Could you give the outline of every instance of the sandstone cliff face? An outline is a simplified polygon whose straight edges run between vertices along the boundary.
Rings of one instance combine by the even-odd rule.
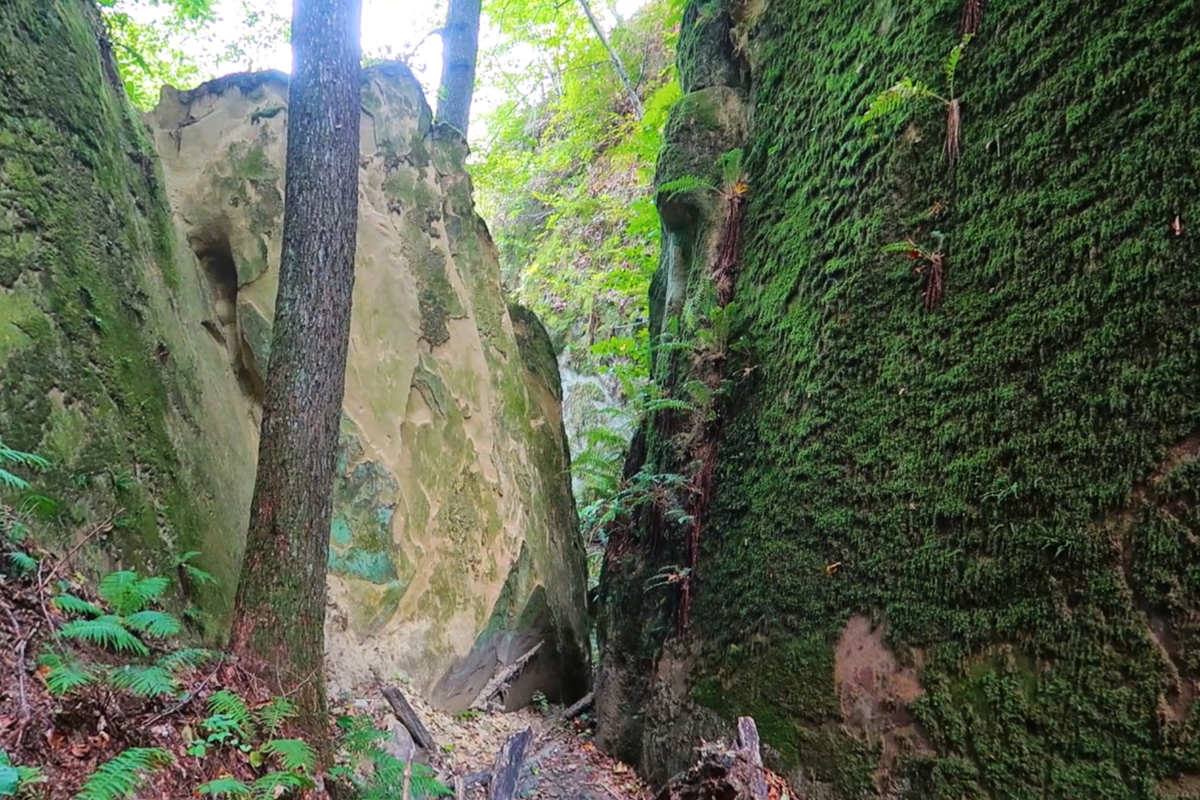
[[[629,468],[698,476],[686,455],[716,453],[698,531],[650,514],[610,542],[602,579],[597,740],[661,780],[686,765],[690,746],[749,714],[803,797],[1194,797],[1200,768],[1200,719],[1194,701],[1200,670],[1200,400],[1200,249],[1197,245],[1200,43],[1184,26],[1197,8],[1184,0],[841,2],[833,0],[693,1],[688,4],[678,49],[685,96],[673,111],[657,173],[659,184],[687,175],[719,181],[713,165],[721,152],[742,147],[746,197],[724,375],[730,380],[709,427],[663,413],[642,431]],[[707,308],[726,208],[709,192],[659,197],[665,235],[662,265],[652,290],[654,335],[676,324],[685,342],[699,334],[680,308]],[[910,106],[872,128],[855,124],[874,96],[905,76],[947,91],[944,66],[964,24],[978,28],[957,69],[952,91],[961,104],[960,159],[947,163],[947,110],[937,103]],[[655,355],[656,375],[676,397],[705,369],[701,357],[664,348]],[[942,293],[930,302],[933,260],[879,251],[909,238],[941,259]],[[688,581],[646,592],[659,570],[685,564],[696,554]]]
[[[175,557],[196,549],[220,588],[186,587],[201,610],[187,619],[196,633],[219,642],[228,619],[254,477],[259,396],[268,356],[282,214],[286,86],[284,75],[238,76],[186,94],[167,90],[147,129],[125,100],[93,4],[87,0],[16,0],[0,4],[0,380],[0,439],[12,447],[45,454],[55,465],[35,482],[45,500],[26,507],[44,544],[65,549],[96,530],[83,556],[94,572],[123,567],[170,574]],[[579,693],[585,676],[584,556],[576,532],[553,361],[542,326],[505,306],[490,240],[472,205],[462,142],[430,129],[430,112],[408,71],[386,65],[365,73],[359,259],[330,568],[332,607],[327,621],[331,674],[336,689],[363,678],[407,676],[445,707],[458,708],[473,698],[500,661],[510,661],[544,637],[547,645],[509,701],[518,703],[534,691]]]
[[[576,530],[554,364],[527,354],[550,346],[536,319],[515,328],[500,287],[497,260],[485,226],[474,213],[462,139],[435,127],[418,84],[405,67],[384,64],[364,72],[357,271],[331,546],[327,640],[335,690],[359,680],[406,675],[452,710],[469,704],[499,662],[511,661],[544,637],[541,690],[580,692],[587,647],[584,613],[585,561]],[[241,428],[240,444],[227,454],[230,470],[245,477],[232,504],[247,508],[252,487],[258,403],[268,358],[281,243],[287,88],[285,75],[235,75],[184,93],[165,88],[160,105],[147,116],[161,160],[171,207],[196,258],[208,296],[207,311],[192,334],[225,363],[225,384],[239,409],[229,423]]]

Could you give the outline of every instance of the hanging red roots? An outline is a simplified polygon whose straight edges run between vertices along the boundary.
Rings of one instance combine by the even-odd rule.
[[[960,35],[966,35],[976,33],[982,21],[983,14],[985,5],[984,0],[967,0],[964,6],[960,26]]]
[[[922,295],[924,309],[928,312],[935,310],[942,302],[944,291],[944,275],[945,259],[941,253],[935,253],[925,256],[928,266],[924,291]]]
[[[725,307],[733,298],[734,286],[740,262],[741,248],[741,227],[745,200],[746,184],[739,181],[727,193],[727,214],[721,234],[717,261],[712,271],[717,291],[717,302],[720,307]]]

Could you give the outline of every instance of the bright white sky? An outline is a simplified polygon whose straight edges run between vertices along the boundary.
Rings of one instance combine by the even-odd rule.
[[[421,81],[432,104],[440,76],[442,43],[440,37],[428,34],[442,25],[445,12],[445,0],[363,0],[362,43],[364,55],[398,57],[413,52],[410,64]],[[205,31],[205,41],[191,41],[182,46],[202,64],[212,64],[228,43],[247,36],[246,9],[260,11],[290,20],[293,0],[216,0],[213,7],[220,19]],[[236,61],[219,63],[219,72],[226,73],[248,70],[275,69],[290,71],[291,61],[290,46],[286,43],[267,43],[260,39],[241,42],[248,57]],[[499,100],[482,87],[477,93],[472,111],[477,113],[486,110]],[[616,0],[613,4],[621,15],[628,17],[644,4],[645,0]],[[595,12],[605,19],[609,0],[593,3]],[[481,35],[484,44],[495,37],[485,28]],[[154,10],[144,6],[139,10],[148,15],[155,14]],[[514,58],[519,59],[520,53],[512,53]]]

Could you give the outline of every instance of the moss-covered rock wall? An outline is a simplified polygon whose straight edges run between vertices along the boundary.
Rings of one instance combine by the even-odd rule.
[[[36,477],[34,491],[43,501],[6,497],[34,519],[43,545],[65,549],[89,536],[99,547],[80,551],[96,570],[121,565],[154,572],[171,571],[172,559],[190,550],[204,550],[203,565],[226,586],[233,586],[246,508],[230,502],[253,477],[224,462],[223,454],[242,445],[240,430],[225,423],[239,411],[218,388],[225,372],[189,331],[201,319],[202,289],[185,244],[178,240],[149,136],[124,97],[93,3],[82,0],[14,0],[0,6],[0,324],[0,435],[7,445],[47,456],[53,468]],[[201,597],[203,631],[218,633],[231,596],[211,592]]]
[[[720,422],[704,430],[718,454],[693,575],[646,603],[646,581],[687,555],[686,530],[646,518],[608,551],[604,579],[599,740],[660,779],[687,762],[690,745],[744,714],[755,716],[774,760],[811,797],[1200,797],[1200,717],[1192,709],[1199,664],[1200,553],[1200,255],[1194,225],[1200,218],[1200,44],[1190,32],[1200,10],[1191,0],[932,2],[793,0],[691,3],[680,47],[687,98],[659,176],[669,181],[679,160],[713,163],[713,131],[731,131],[699,101],[717,91],[738,93],[748,111],[745,138],[720,137],[715,149],[743,147],[747,192]],[[911,105],[872,128],[855,124],[870,99],[906,75],[948,94],[943,67],[968,10],[984,12],[954,77],[962,119],[957,165],[947,159],[947,109],[937,101]],[[720,233],[720,204],[686,197],[659,206],[682,254],[705,250]],[[629,468],[695,474],[679,441],[695,429],[661,417],[644,431]],[[656,285],[658,320],[688,316],[670,306],[704,294],[714,259],[667,259]],[[666,350],[657,356],[663,379],[680,389],[696,365]],[[929,309],[924,294],[939,262],[945,291]],[[911,238],[920,257],[880,253],[882,246]]]

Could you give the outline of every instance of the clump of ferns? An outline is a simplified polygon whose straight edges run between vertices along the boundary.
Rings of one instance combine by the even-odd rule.
[[[944,296],[944,288],[946,256],[943,251],[945,235],[939,231],[933,231],[931,235],[936,243],[931,247],[922,247],[911,238],[898,242],[891,243],[882,247],[880,253],[903,253],[912,261],[916,262],[913,268],[914,272],[924,277],[924,288],[922,294],[923,309],[928,312],[936,310],[940,305]]]
[[[424,764],[402,761],[386,751],[384,747],[391,735],[376,728],[369,717],[361,715],[348,715],[337,718],[339,733],[337,764],[329,770],[329,776],[350,789],[353,794],[363,800],[392,800],[403,797],[415,800],[444,796],[453,796],[454,792],[437,780],[432,769]]]
[[[963,34],[959,43],[951,50],[944,64],[947,97],[935,92],[926,85],[906,77],[873,98],[868,109],[858,121],[865,125],[908,111],[923,101],[933,100],[942,103],[946,108],[947,117],[945,150],[950,168],[956,166],[960,153],[961,117],[961,103],[955,92],[955,80],[956,72],[967,46],[975,34],[970,32]]]
[[[658,187],[659,195],[669,200],[680,194],[695,191],[717,192],[723,202],[724,214],[717,242],[717,257],[711,268],[711,274],[716,284],[718,304],[723,307],[731,301],[741,257],[744,208],[750,185],[742,164],[743,152],[740,148],[725,152],[717,161],[717,167],[721,175],[721,183],[719,187],[690,174],[662,184]]]
[[[166,646],[168,640],[183,629],[176,617],[156,607],[170,585],[169,579],[162,577],[142,577],[132,571],[117,571],[104,576],[99,583],[97,603],[69,593],[57,594],[50,603],[70,619],[59,628],[55,641],[38,659],[39,672],[51,694],[62,697],[95,689],[106,702],[110,692],[121,692],[144,698],[168,698],[178,695],[181,675],[221,656],[213,651],[191,648],[172,650]],[[99,660],[84,661],[76,651],[79,645],[91,645],[117,664],[103,663]],[[210,576],[187,563],[192,553],[180,561],[198,576]]]

